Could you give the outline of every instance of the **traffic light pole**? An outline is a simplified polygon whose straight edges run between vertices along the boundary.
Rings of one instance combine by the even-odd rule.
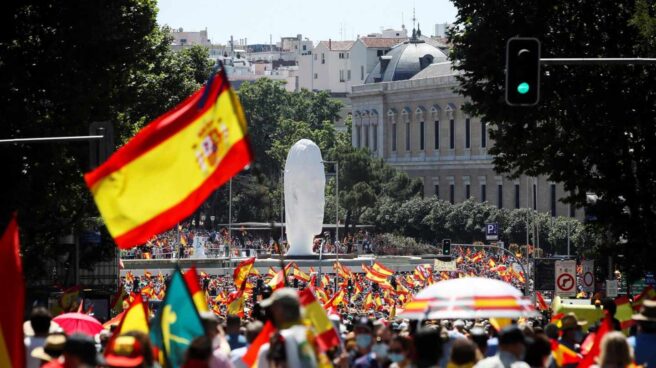
[[[543,65],[621,65],[656,64],[656,58],[540,58],[540,63]]]

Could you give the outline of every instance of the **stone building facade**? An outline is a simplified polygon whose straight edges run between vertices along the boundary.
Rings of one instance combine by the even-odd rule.
[[[523,177],[512,179],[495,172],[489,150],[494,143],[490,138],[488,125],[477,117],[468,115],[461,109],[466,99],[453,91],[459,84],[449,62],[437,62],[424,67],[408,80],[390,80],[353,86],[350,96],[352,107],[352,144],[356,147],[366,148],[389,164],[423,181],[425,196],[435,196],[453,203],[461,202],[470,197],[503,208],[531,208],[557,216],[583,216],[583,211],[558,200],[566,195],[561,184],[549,182],[545,177]]]

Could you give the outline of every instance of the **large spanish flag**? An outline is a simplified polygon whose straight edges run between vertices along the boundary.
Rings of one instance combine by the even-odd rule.
[[[333,325],[325,311],[316,299],[311,289],[307,288],[299,292],[300,303],[304,310],[304,314],[305,318],[316,331],[316,341],[321,353],[330,350],[331,348],[340,344],[340,339]]]
[[[9,223],[4,233],[0,239],[0,278],[3,282],[3,294],[10,298],[4,302],[0,304],[0,367],[25,367],[25,351],[23,331],[25,292],[20,251],[18,226],[14,216]]]
[[[145,243],[154,235],[169,229],[195,211],[213,191],[250,164],[252,157],[248,142],[246,121],[240,104],[222,69],[210,78],[205,86],[174,108],[150,123],[99,167],[85,175],[85,180],[93,195],[95,201],[109,231],[120,248],[127,248]]]

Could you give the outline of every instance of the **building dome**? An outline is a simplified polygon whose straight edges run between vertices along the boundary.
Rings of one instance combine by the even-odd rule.
[[[365,84],[371,83],[395,81],[400,80],[406,80],[411,78],[432,63],[442,62],[447,60],[446,55],[437,48],[417,38],[414,38],[392,48],[386,55],[380,56],[379,62],[365,80]]]

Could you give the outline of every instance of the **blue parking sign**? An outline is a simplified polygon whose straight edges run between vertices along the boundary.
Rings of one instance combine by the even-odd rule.
[[[486,227],[486,240],[498,240],[498,225],[497,223],[493,223],[491,224],[487,224]]]

